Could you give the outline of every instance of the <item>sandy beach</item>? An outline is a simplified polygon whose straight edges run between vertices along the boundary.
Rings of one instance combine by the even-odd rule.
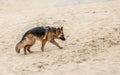
[[[74,4],[62,5],[57,5],[54,0],[43,0],[45,1],[39,0],[0,0],[0,34],[0,75],[120,75],[120,5],[120,1],[119,0],[115,0],[98,2],[90,2]],[[15,53],[15,47],[16,45],[20,40],[25,32],[30,29],[39,26],[49,26],[47,25],[56,27],[63,26],[64,28],[65,36],[67,40],[65,42],[60,40],[55,40],[60,43],[59,44],[63,46],[63,49],[59,49],[55,46],[48,42],[45,47],[45,52],[41,52],[40,47],[41,49],[41,45],[40,41],[36,41],[36,44],[30,50],[34,52],[33,53],[25,55],[24,56],[24,52],[22,49],[20,54]]]

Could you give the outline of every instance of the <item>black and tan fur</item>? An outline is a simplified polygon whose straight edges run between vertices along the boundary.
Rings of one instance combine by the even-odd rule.
[[[44,51],[44,47],[47,41],[49,41],[53,44],[60,48],[61,49],[63,48],[53,39],[60,39],[64,41],[65,40],[64,36],[63,27],[59,28],[58,26],[58,28],[46,26],[47,27],[36,27],[27,31],[23,36],[21,40],[16,46],[16,52],[19,53],[20,53],[20,49],[24,48],[24,52],[25,56],[28,50],[29,53],[31,53],[30,48],[34,45],[36,40],[42,41],[41,42],[41,46],[42,44],[41,48],[42,52]]]

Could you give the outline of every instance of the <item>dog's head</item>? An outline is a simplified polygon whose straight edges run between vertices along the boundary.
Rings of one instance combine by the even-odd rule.
[[[58,28],[60,27],[58,27],[56,31],[57,36],[55,37],[62,40],[63,41],[65,41],[66,40],[64,36],[64,34],[63,27]]]

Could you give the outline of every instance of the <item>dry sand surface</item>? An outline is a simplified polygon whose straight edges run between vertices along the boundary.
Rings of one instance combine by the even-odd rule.
[[[0,75],[120,75],[120,5],[120,1],[118,0],[109,1],[105,2],[83,3],[74,5],[55,5],[53,0],[44,1],[32,0],[0,0]],[[67,40],[65,42],[58,40],[57,40],[61,46],[65,47],[61,50],[59,49],[55,46],[48,42],[45,48],[45,52],[41,52],[40,47],[41,45],[39,41],[35,42],[37,43],[30,49],[34,52],[33,53],[25,55],[24,54],[22,49],[20,54],[15,53],[15,46],[20,40],[22,36],[28,29],[39,26],[44,26],[46,25],[55,26],[55,27],[59,26],[63,26],[64,28],[65,36]],[[48,3],[52,1],[53,4]],[[47,2],[48,4],[45,3]]]

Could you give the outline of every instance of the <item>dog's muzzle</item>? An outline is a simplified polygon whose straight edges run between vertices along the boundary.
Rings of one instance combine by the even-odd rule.
[[[66,40],[63,34],[61,37],[58,37],[63,41],[65,41]]]

